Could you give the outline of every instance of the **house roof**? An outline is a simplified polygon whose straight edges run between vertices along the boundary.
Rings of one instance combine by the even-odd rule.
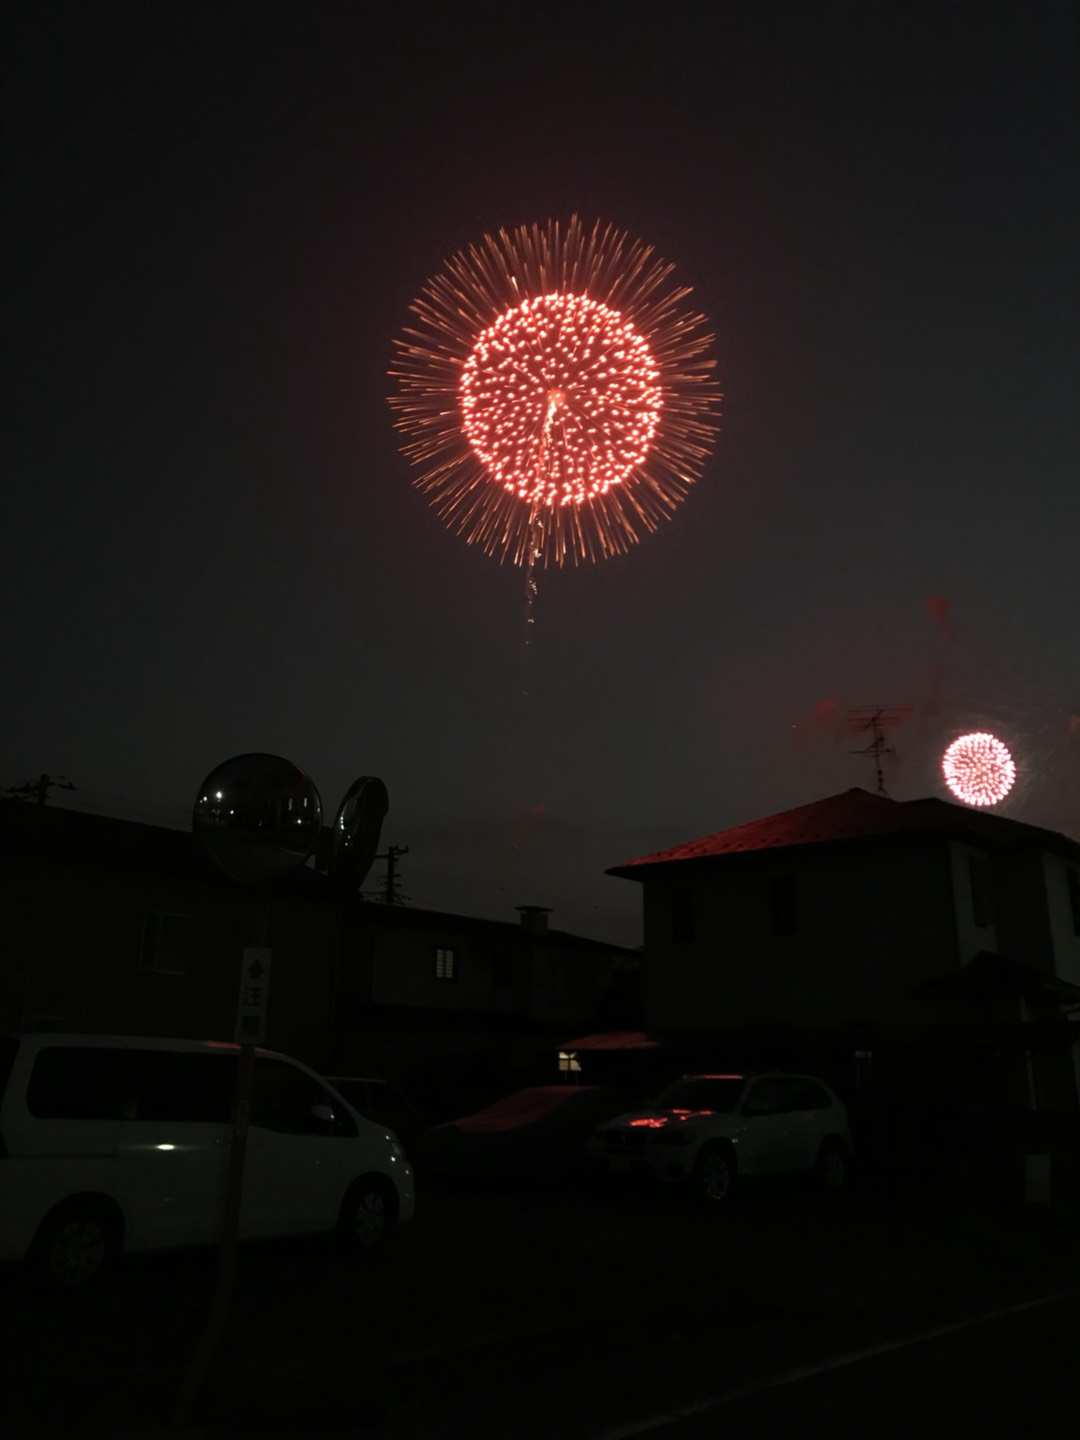
[[[967,840],[993,848],[1021,845],[1063,851],[1072,859],[1080,859],[1080,844],[1056,832],[932,798],[901,802],[856,788],[769,817],[743,824],[613,867],[606,873],[626,878],[644,878],[644,873],[654,868],[691,860],[712,860],[773,850],[908,835],[938,835]]]
[[[0,854],[37,854],[67,865],[86,865],[173,876],[197,876],[200,884],[239,894],[243,890],[218,871],[201,853],[190,831],[176,830],[55,806],[37,806],[14,800],[0,800]],[[519,920],[502,920],[420,908],[410,905],[386,905],[349,896],[352,917],[360,923],[378,927],[488,936],[501,941],[530,939],[540,948],[546,943],[567,949],[640,959],[636,950],[551,927],[531,937]],[[274,895],[286,895],[335,906],[342,903],[341,893],[331,879],[308,864],[274,883]]]

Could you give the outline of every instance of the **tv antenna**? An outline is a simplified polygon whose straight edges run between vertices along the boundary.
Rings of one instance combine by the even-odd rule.
[[[906,705],[873,705],[853,708],[848,711],[849,726],[856,732],[870,734],[872,738],[868,746],[850,753],[871,758],[874,765],[877,795],[889,798],[885,784],[883,761],[886,756],[895,758],[897,751],[888,739],[888,732],[894,729],[910,716],[913,707]]]

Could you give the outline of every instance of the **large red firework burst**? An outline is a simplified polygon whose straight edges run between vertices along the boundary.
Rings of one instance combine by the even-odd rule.
[[[1008,748],[995,736],[985,731],[961,735],[948,746],[942,759],[942,771],[947,786],[954,795],[968,805],[986,807],[998,804],[1011,790],[1016,778],[1016,767]]]
[[[715,434],[719,395],[705,319],[685,306],[690,289],[670,283],[674,266],[655,257],[652,248],[599,221],[588,231],[575,216],[565,227],[554,221],[497,233],[451,258],[411,306],[413,319],[394,343],[396,392],[390,398],[407,457],[423,469],[417,481],[450,527],[501,560],[558,565],[622,553],[671,514],[698,478]]]

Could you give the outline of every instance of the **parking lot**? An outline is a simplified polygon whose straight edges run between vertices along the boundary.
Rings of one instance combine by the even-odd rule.
[[[853,1195],[823,1196],[800,1184],[748,1187],[730,1214],[703,1214],[674,1192],[424,1187],[415,1222],[376,1254],[343,1260],[318,1240],[245,1249],[241,1256],[236,1301],[221,1353],[197,1419],[205,1429],[360,1430],[396,1436],[457,1434],[465,1423],[488,1433],[589,1435],[657,1407],[854,1342],[1067,1285],[1080,1270],[1080,1251],[1065,1220],[1021,1210],[955,1204],[938,1193],[863,1181]],[[17,1320],[5,1349],[5,1390],[24,1429],[82,1424],[131,1431],[161,1423],[207,1311],[214,1280],[214,1257],[202,1253],[129,1262],[96,1293],[66,1298],[30,1293],[16,1276],[5,1277],[5,1311]]]

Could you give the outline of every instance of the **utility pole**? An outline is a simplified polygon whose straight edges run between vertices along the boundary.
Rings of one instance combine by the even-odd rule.
[[[8,787],[6,793],[13,798],[29,800],[33,799],[38,806],[45,806],[48,802],[49,791],[54,788],[73,790],[78,788],[66,777],[53,777],[43,772],[35,781],[29,781],[18,787]]]
[[[401,891],[401,882],[397,870],[397,862],[399,858],[409,853],[409,847],[389,845],[386,853],[375,857],[386,862],[386,870],[382,891],[377,893],[381,902],[387,905],[397,905],[406,904],[408,897]]]
[[[911,706],[897,706],[875,705],[851,709],[848,714],[849,724],[855,732],[868,733],[872,736],[871,743],[864,748],[850,753],[871,758],[874,765],[877,795],[888,798],[884,776],[883,760],[886,756],[895,757],[896,751],[886,738],[886,731],[894,728],[911,714]]]

